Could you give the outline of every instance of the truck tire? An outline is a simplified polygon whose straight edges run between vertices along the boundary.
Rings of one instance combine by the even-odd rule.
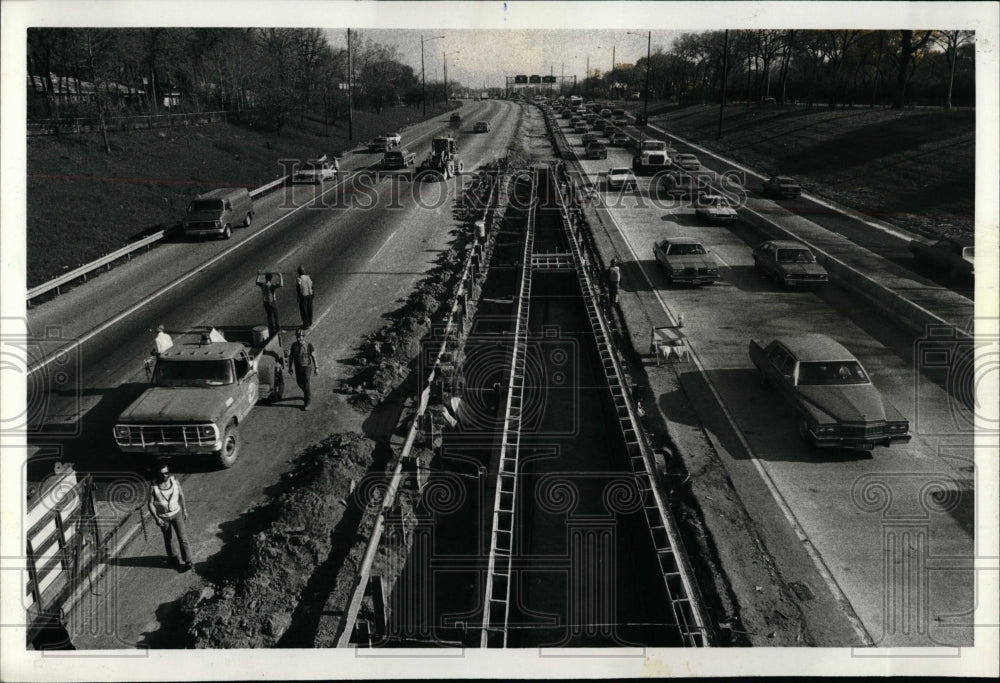
[[[460,174],[463,172],[464,168],[464,161],[460,160],[457,163],[457,173]]]
[[[243,224],[244,227],[250,227],[252,223],[252,214],[248,212],[246,216],[245,220]]]
[[[232,230],[231,231],[231,227],[228,223],[224,229],[224,231],[222,235],[222,239],[227,240],[231,238]]]
[[[219,463],[224,468],[232,467],[238,459],[241,443],[239,433],[236,424],[231,422],[226,428],[222,440],[222,449],[215,453]]]

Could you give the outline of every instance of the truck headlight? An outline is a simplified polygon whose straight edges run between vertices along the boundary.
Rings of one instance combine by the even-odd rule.
[[[214,425],[204,425],[199,428],[199,436],[207,438],[215,436],[216,432]]]
[[[128,440],[130,436],[130,430],[128,426],[122,425],[116,425],[114,428],[114,435],[116,439],[121,440]]]

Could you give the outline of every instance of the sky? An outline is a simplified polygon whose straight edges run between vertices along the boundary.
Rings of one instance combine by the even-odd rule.
[[[573,74],[581,82],[587,73],[588,57],[591,70],[610,71],[613,55],[616,64],[635,63],[647,53],[647,29],[518,30],[438,29],[430,28],[418,30],[396,29],[358,29],[362,40],[369,38],[376,42],[397,47],[402,62],[413,67],[418,76],[420,71],[421,34],[424,38],[425,75],[428,82],[443,80],[443,53],[447,53],[448,80],[473,88],[505,86],[505,76],[523,75],[565,75],[568,83]],[[683,31],[653,30],[651,34],[652,51],[660,48],[666,51]],[[346,29],[327,29],[327,37],[334,47],[346,47]],[[443,35],[442,39],[430,39]]]

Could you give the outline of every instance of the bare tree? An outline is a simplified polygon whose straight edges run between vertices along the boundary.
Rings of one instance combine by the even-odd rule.
[[[952,95],[959,48],[964,45],[973,43],[975,39],[975,32],[970,30],[954,30],[950,31],[935,31],[933,39],[944,51],[947,59],[949,70],[947,93],[944,107],[948,110],[952,110]]]

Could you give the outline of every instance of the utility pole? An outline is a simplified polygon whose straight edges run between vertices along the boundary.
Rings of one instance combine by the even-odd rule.
[[[352,50],[351,31],[348,27],[347,32],[348,62],[348,114],[349,112],[348,121],[349,140],[353,140],[353,69]]]
[[[646,125],[648,125],[648,108],[650,88],[651,54],[651,31],[649,31],[647,38],[647,61],[646,68],[645,91],[644,109],[643,112]]]
[[[589,80],[591,76],[589,62],[589,53],[586,58],[586,74],[585,83],[588,97],[590,96],[590,92],[591,84],[590,80]]]
[[[426,95],[425,76],[424,53],[424,38],[421,34],[421,73],[422,95],[423,116],[426,118]]]
[[[615,99],[614,95],[615,85],[615,56],[616,46],[613,46],[612,72],[612,74],[610,87],[611,99],[613,103]]]
[[[721,97],[717,136],[720,140],[722,136],[723,119],[726,100],[726,90],[728,70],[728,28],[724,35],[724,48],[723,57],[722,78]]]
[[[447,53],[443,51],[443,68],[444,90],[444,101],[446,109],[448,104],[449,97],[448,96],[447,73]]]

